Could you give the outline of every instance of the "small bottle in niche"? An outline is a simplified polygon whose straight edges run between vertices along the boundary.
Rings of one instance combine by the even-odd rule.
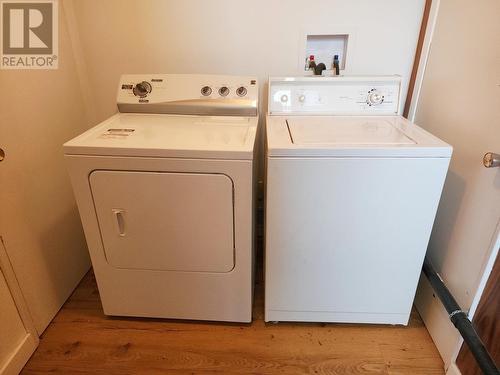
[[[315,68],[316,68],[316,64],[314,55],[310,55],[308,59],[307,70],[310,70],[314,72]]]
[[[332,66],[332,75],[337,76],[340,74],[340,68],[339,59],[339,55],[334,55]]]

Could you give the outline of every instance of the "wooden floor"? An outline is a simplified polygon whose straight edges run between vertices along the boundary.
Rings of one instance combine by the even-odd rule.
[[[103,315],[94,276],[90,271],[44,333],[39,347],[26,366],[22,374],[183,374],[410,374],[415,375],[444,374],[443,364],[433,343],[418,314],[414,310],[408,327],[364,325],[330,324],[293,324],[289,323],[267,324],[263,323],[263,297],[262,282],[257,285],[253,324],[226,324],[148,319],[110,318]]]

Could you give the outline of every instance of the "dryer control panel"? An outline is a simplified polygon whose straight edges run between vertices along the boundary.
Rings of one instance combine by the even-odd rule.
[[[176,74],[138,74],[136,75],[123,75],[120,80],[117,98],[117,104],[120,112],[183,114],[192,115],[211,115],[256,116],[258,108],[258,86],[256,77],[216,75]]]
[[[274,115],[312,115],[316,114],[325,115],[394,115],[399,113],[401,76],[340,76],[338,77],[295,77],[269,78],[269,114]]]

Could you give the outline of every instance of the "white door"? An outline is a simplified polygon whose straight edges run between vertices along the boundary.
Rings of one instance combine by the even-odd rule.
[[[500,1],[488,0],[473,2],[465,0],[441,0],[439,11],[416,114],[415,122],[453,146],[454,152],[430,242],[428,255],[463,309],[470,309],[490,254],[494,249],[500,217],[500,168],[485,168],[481,161],[486,152],[500,153],[500,24]],[[459,344],[459,335],[450,322],[440,303],[433,298],[431,289],[425,279],[421,283],[417,305],[431,334],[447,365],[454,360]]]
[[[15,279],[13,272],[1,242],[0,243],[0,350],[0,374],[5,375],[18,374],[32,354],[38,345],[38,337],[33,326]]]
[[[0,163],[0,235],[4,240],[6,249],[38,333],[43,331],[90,267],[90,261],[80,220],[63,157],[62,144],[89,127],[83,99],[80,90],[80,82],[72,52],[64,9],[60,6],[59,23],[59,50],[62,57],[57,70],[0,70],[0,85],[2,89],[10,87],[8,94],[3,95],[0,104],[0,148],[4,149],[5,157]]]
[[[199,272],[230,272],[234,266],[233,182],[230,178],[223,174],[116,171],[99,170],[91,173],[89,179],[107,262],[116,268]]]

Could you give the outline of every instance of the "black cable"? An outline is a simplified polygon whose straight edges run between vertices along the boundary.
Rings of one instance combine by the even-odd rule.
[[[460,333],[482,371],[487,375],[500,375],[500,372],[483,343],[479,337],[467,315],[460,307],[453,296],[448,289],[439,275],[434,269],[428,258],[426,256],[423,267],[423,271],[448,313],[451,321]]]

